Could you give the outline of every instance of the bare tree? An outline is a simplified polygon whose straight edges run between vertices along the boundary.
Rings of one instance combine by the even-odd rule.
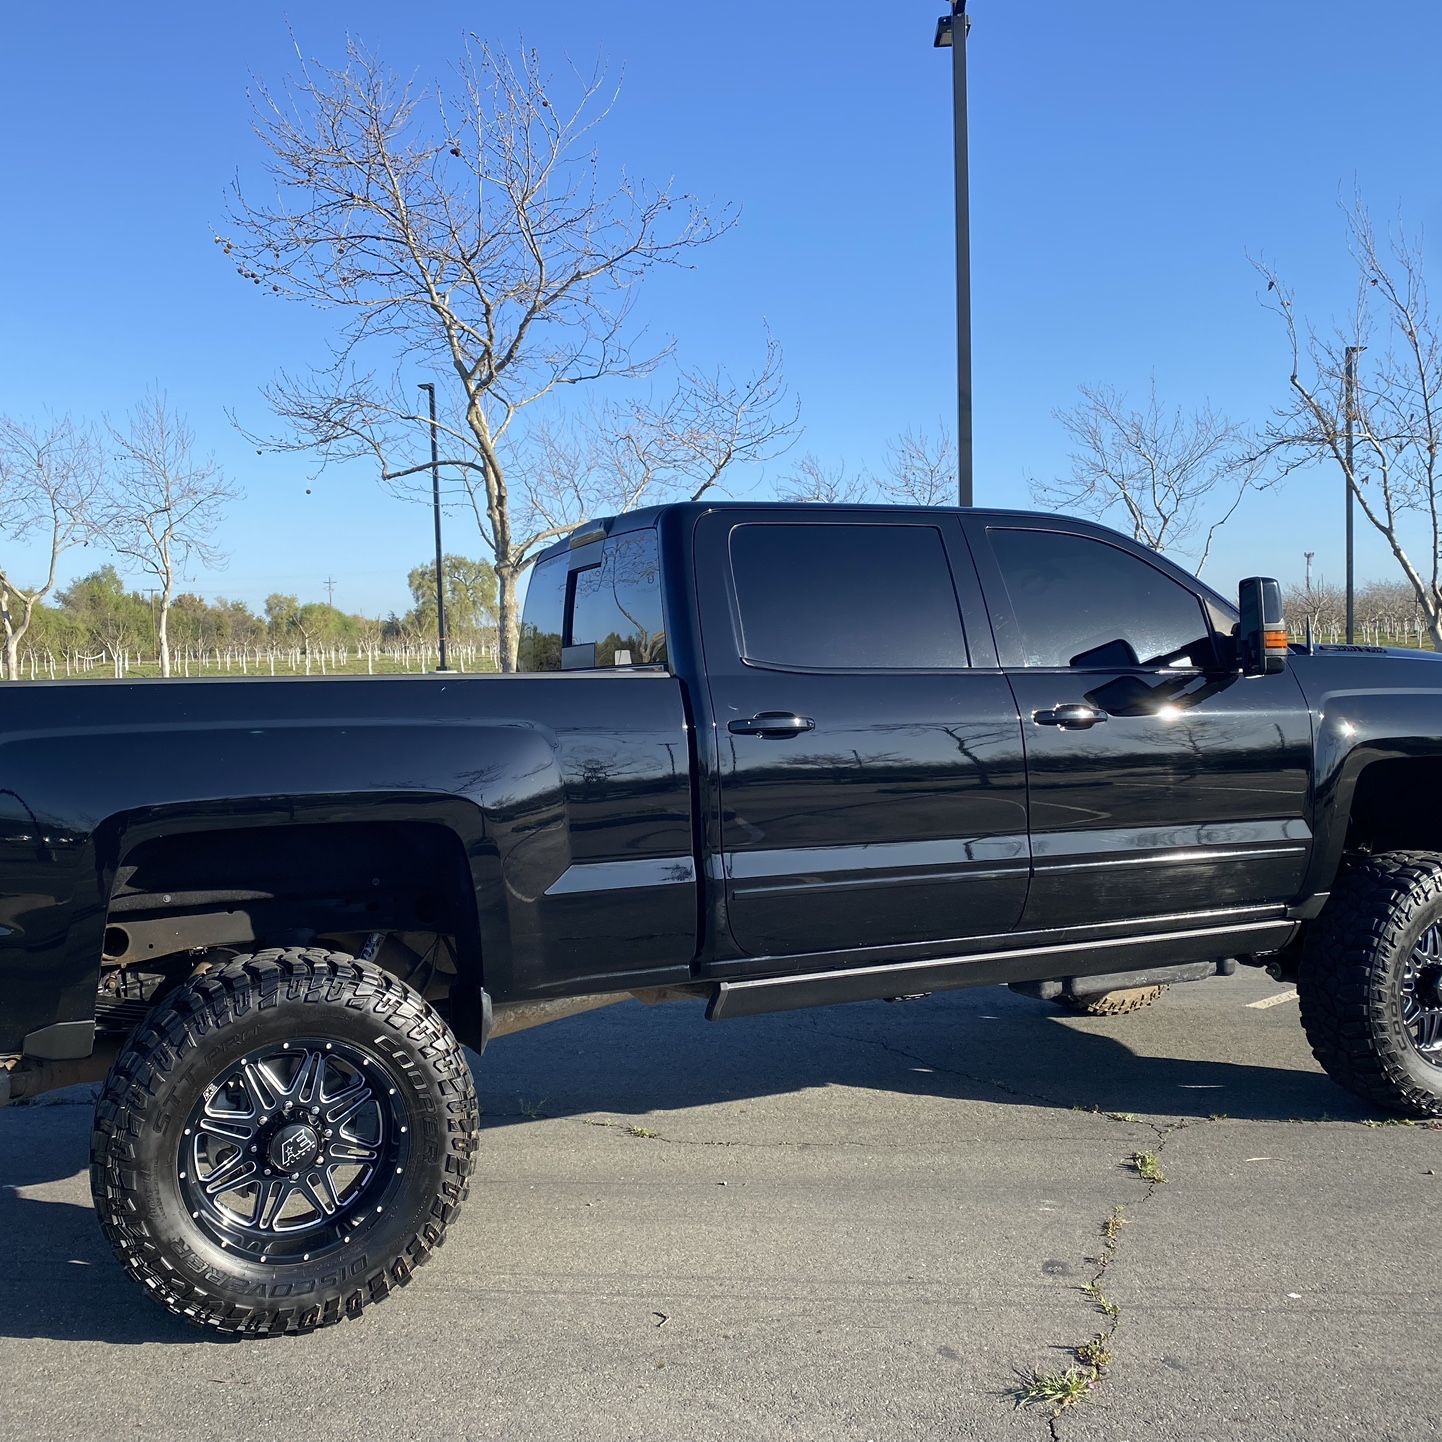
[[[590,145],[612,102],[600,73],[581,83],[574,103],[554,98],[533,49],[511,58],[481,43],[461,57],[452,94],[420,94],[398,79],[376,58],[352,43],[342,69],[307,66],[285,95],[260,90],[256,130],[268,154],[266,198],[237,192],[232,214],[238,238],[218,240],[256,287],[341,313],[340,337],[332,365],[303,376],[281,374],[266,395],[288,429],[275,448],[316,450],[324,462],[364,456],[377,461],[383,481],[399,487],[426,473],[425,429],[409,386],[377,378],[365,358],[379,349],[384,370],[404,362],[430,366],[444,382],[442,460],[449,474],[461,476],[497,573],[500,644],[504,667],[513,668],[518,634],[517,582],[539,548],[573,527],[589,496],[549,520],[552,497],[533,494],[516,445],[527,409],[556,392],[603,378],[648,375],[669,352],[669,345],[638,352],[627,333],[638,284],[657,267],[681,265],[730,226],[731,216],[711,217],[688,195],[646,187],[626,176],[606,187]],[[724,452],[697,447],[688,476],[702,491],[730,461]],[[714,398],[706,387],[682,384],[678,427],[692,404],[705,412]]]
[[[162,676],[172,675],[169,622],[177,586],[193,560],[213,569],[224,563],[224,555],[212,541],[226,503],[238,495],[212,459],[196,459],[193,434],[184,419],[170,409],[163,393],[149,394],[131,413],[124,428],[107,426],[116,454],[110,482],[97,507],[98,518],[110,547],[156,579],[158,651]]]
[[[661,402],[646,400],[612,404],[568,425],[547,424],[534,427],[516,447],[516,466],[526,477],[526,511],[530,532],[541,539],[567,533],[592,515],[619,512],[669,500],[696,500],[718,485],[731,467],[768,460],[788,445],[796,423],[796,408],[788,402],[778,346],[771,340],[757,373],[737,381],[725,372],[683,372],[675,389]]]
[[[910,429],[888,442],[886,473],[879,484],[885,498],[898,503],[925,506],[956,505],[958,497],[958,465],[955,444],[949,431],[942,425],[934,435],[919,429]]]
[[[7,545],[7,555],[0,559],[0,620],[4,634],[4,678],[19,679],[19,647],[31,625],[37,605],[55,589],[60,556],[91,534],[91,507],[103,473],[102,453],[93,434],[67,417],[33,425],[0,416],[0,537]],[[42,577],[37,584],[23,585],[18,577],[29,556],[38,556]]]
[[[785,500],[828,503],[890,503],[923,506],[945,506],[957,503],[957,460],[953,437],[943,424],[935,434],[911,428],[887,441],[883,473],[879,477],[864,467],[851,474],[844,460],[830,464],[813,452],[805,453],[778,485],[778,495]]]
[[[1271,265],[1256,263],[1267,284],[1266,295],[1282,321],[1290,356],[1290,401],[1278,409],[1267,433],[1268,444],[1290,470],[1316,463],[1336,465],[1368,523],[1382,536],[1417,602],[1433,646],[1442,651],[1442,375],[1442,331],[1429,307],[1421,246],[1398,229],[1380,245],[1366,208],[1356,199],[1346,211],[1349,250],[1358,271],[1358,297],[1346,328],[1323,335],[1298,320],[1294,296]],[[1348,458],[1347,350],[1365,348],[1350,419],[1355,439],[1353,459]],[[1416,525],[1422,544],[1416,556],[1404,542],[1402,531]]]
[[[877,494],[877,483],[865,470],[850,476],[845,461],[829,465],[814,453],[809,452],[801,456],[789,473],[778,484],[778,495],[783,500],[818,503],[862,503],[874,500]]]
[[[1135,539],[1153,549],[1187,558],[1199,574],[1204,567],[1217,532],[1233,515],[1248,492],[1265,485],[1260,460],[1244,429],[1206,405],[1191,413],[1162,406],[1153,381],[1145,406],[1134,410],[1123,393],[1111,387],[1080,386],[1081,401],[1070,409],[1053,413],[1073,443],[1070,478],[1030,482],[1033,499],[1043,508],[1125,522]]]

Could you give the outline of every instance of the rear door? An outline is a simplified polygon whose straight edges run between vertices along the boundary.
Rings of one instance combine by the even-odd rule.
[[[966,524],[987,596],[999,655],[1016,697],[1028,758],[1033,878],[1022,926],[1030,931],[1274,905],[1297,895],[1309,853],[1311,726],[1305,701],[1292,672],[1246,678],[1222,667],[1213,636],[1232,621],[1192,578],[1119,538],[1064,529],[1043,519],[974,517]]]
[[[719,863],[729,929],[742,954],[758,957],[864,949],[933,948],[952,939],[1008,932],[1021,916],[1028,876],[1024,763],[1017,710],[991,647],[975,575],[955,516],[944,512],[851,510],[810,514],[717,510],[699,518],[694,538],[696,575],[708,579],[698,597],[720,775]]]

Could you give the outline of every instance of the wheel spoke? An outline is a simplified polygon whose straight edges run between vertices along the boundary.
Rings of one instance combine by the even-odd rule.
[[[1413,1033],[1416,1044],[1420,1050],[1430,1050],[1442,1044],[1442,1010],[1431,1009],[1420,1011],[1413,1025]]]
[[[304,1195],[322,1216],[332,1216],[339,1207],[339,1200],[336,1195],[327,1170],[321,1167],[304,1175],[298,1185]]]
[[[379,1150],[377,1146],[356,1141],[341,1135],[329,1141],[325,1149],[325,1157],[328,1162],[353,1164],[374,1162],[379,1157]]]
[[[288,1178],[274,1178],[258,1182],[256,1189],[256,1204],[250,1220],[250,1225],[263,1231],[273,1230],[276,1218],[283,1208],[292,1186]]]
[[[351,1119],[362,1106],[372,1099],[372,1090],[364,1078],[358,1077],[349,1086],[325,1101],[323,1109],[327,1125],[338,1128]]]
[[[285,1092],[285,1099],[304,1107],[312,1106],[319,1100],[325,1065],[324,1053],[318,1051],[307,1051],[300,1062],[290,1085]]]
[[[272,1112],[279,1106],[284,1094],[264,1064],[256,1064],[247,1059],[243,1064],[242,1079],[256,1109],[261,1114]]]
[[[254,1115],[226,1114],[205,1114],[197,1119],[196,1130],[226,1141],[247,1143],[255,1136],[257,1129],[257,1119]]]
[[[256,1168],[255,1160],[238,1149],[231,1156],[202,1179],[203,1190],[208,1197],[214,1198],[224,1192],[232,1189],[254,1175]]]

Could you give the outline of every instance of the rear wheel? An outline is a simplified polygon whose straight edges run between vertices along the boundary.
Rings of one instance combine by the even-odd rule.
[[[97,1104],[90,1179],[97,1211],[120,1260],[157,1300],[193,1322],[250,1333],[304,1331],[352,1316],[406,1282],[441,1242],[465,1195],[479,1126],[474,1087],[464,1052],[437,1012],[393,975],[344,955],[318,950],[276,950],[237,958],[186,983],[151,1013],[118,1057]]]
[[[1059,1004],[1072,1011],[1091,1015],[1106,1016],[1127,1014],[1150,1005],[1158,999],[1169,989],[1167,983],[1147,986],[1115,990],[1091,995],[1073,996],[1061,996],[1056,999]]]
[[[1314,1055],[1332,1078],[1365,1099],[1413,1116],[1442,1116],[1442,855],[1422,852],[1398,852],[1363,858],[1346,865],[1323,913],[1305,936],[1298,980],[1301,1019]]]

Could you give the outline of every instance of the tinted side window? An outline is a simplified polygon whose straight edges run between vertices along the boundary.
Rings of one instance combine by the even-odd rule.
[[[562,636],[569,556],[562,552],[534,566],[528,583],[519,635],[518,668],[519,672],[557,671],[561,669]]]
[[[1118,669],[1138,665],[1205,666],[1212,658],[1210,634],[1198,596],[1137,556],[1099,540],[1056,532],[995,528],[988,533],[1003,576],[1012,613],[1011,624],[998,629],[997,640],[1007,663],[1033,667],[1087,666]]]
[[[605,542],[599,564],[574,572],[572,605],[567,645],[595,644],[594,666],[665,664],[667,657],[656,534],[652,529],[622,534]]]
[[[748,661],[778,666],[849,670],[957,668],[967,665],[959,608],[941,532],[934,527],[916,525],[788,524],[738,524],[730,534],[730,553],[742,634],[742,654]]]

